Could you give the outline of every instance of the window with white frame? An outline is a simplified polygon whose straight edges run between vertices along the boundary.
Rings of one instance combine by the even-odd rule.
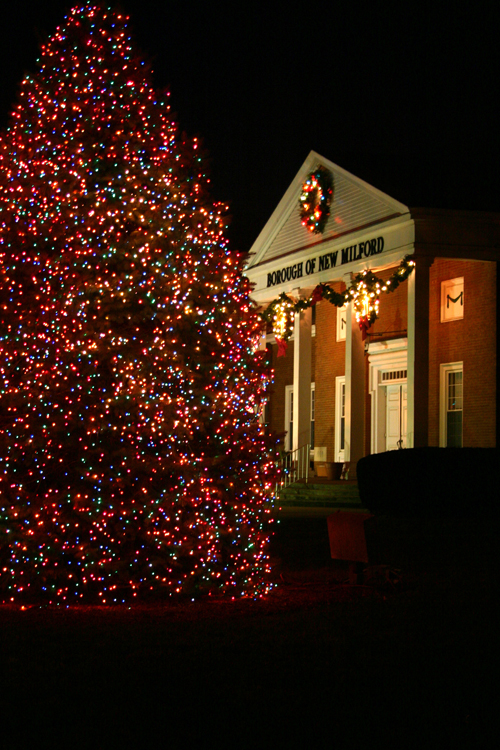
[[[347,314],[347,306],[344,305],[343,307],[337,308],[337,326],[336,337],[337,341],[344,341],[346,338]]]
[[[337,376],[335,384],[335,462],[340,463],[344,463],[345,447],[345,376]]]
[[[285,430],[286,434],[285,439],[285,450],[290,451],[293,449],[293,420],[294,396],[293,385],[285,386]],[[315,383],[311,383],[310,411],[310,441],[311,451],[314,450],[315,424]]]
[[[441,282],[441,322],[447,322],[457,320],[464,317],[464,277],[459,277]]]
[[[269,398],[266,398],[262,404],[261,404],[259,416],[259,422],[262,424],[269,424],[270,420],[270,409]]]
[[[285,387],[285,430],[286,434],[285,439],[285,450],[291,451],[293,446],[293,386],[291,385]]]
[[[463,447],[463,362],[440,364],[440,447]]]

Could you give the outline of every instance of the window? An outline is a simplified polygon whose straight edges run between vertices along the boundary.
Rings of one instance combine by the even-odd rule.
[[[291,451],[293,446],[293,386],[286,386],[285,391],[285,432],[287,433],[285,437],[285,450]]]
[[[460,277],[441,282],[441,322],[445,322],[457,320],[464,317],[464,277]]]
[[[463,362],[440,364],[440,447],[462,447],[463,443]]]
[[[345,439],[345,376],[336,377],[335,392],[335,462],[340,463],[344,463]]]
[[[269,398],[266,398],[261,408],[259,417],[259,421],[263,424],[270,424],[270,409]]]
[[[293,420],[294,396],[293,385],[285,386],[285,432],[287,433],[285,437],[285,450],[290,451],[293,449]],[[311,383],[310,410],[310,444],[312,451],[314,448],[315,422],[315,384]]]
[[[342,306],[344,307],[337,308],[337,330],[336,337],[337,341],[345,341],[346,337],[347,315],[347,306]]]

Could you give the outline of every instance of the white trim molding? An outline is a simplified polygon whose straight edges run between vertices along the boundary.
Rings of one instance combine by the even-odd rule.
[[[345,388],[346,380],[345,376],[337,376],[335,382],[335,444],[334,459],[336,463],[344,463],[345,453]],[[342,436],[342,420],[344,420],[344,428],[343,432],[344,436],[344,446],[341,446]]]
[[[285,417],[284,422],[285,442],[285,450],[290,452],[293,448],[293,425],[294,407],[293,403],[294,397],[294,389],[293,385],[287,385],[285,388]]]
[[[381,342],[373,342],[368,345],[369,368],[369,390],[371,397],[371,454],[386,451],[386,394],[384,386],[389,383],[402,382],[407,382],[408,346],[408,338],[402,338]],[[393,373],[394,377],[384,378],[384,374]]]
[[[448,437],[448,413],[461,413],[461,428],[460,445],[455,441],[451,447],[463,447],[463,362],[455,362],[453,363],[440,364],[440,393],[439,412],[440,418],[439,441],[440,447],[448,447],[449,442]],[[450,374],[455,375],[454,381],[459,373],[461,376],[458,382],[454,382],[453,385],[456,391],[452,396],[453,400],[453,408],[449,410],[450,386]]]

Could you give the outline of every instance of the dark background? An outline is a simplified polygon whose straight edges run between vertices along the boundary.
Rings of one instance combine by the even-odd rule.
[[[131,18],[130,26],[139,49],[153,64],[155,85],[171,91],[171,104],[183,132],[201,137],[212,158],[213,198],[229,203],[233,219],[229,235],[236,248],[248,251],[311,149],[410,206],[421,206],[498,211],[500,204],[498,178],[500,151],[497,119],[500,43],[492,4],[410,3],[350,3],[348,10],[339,4],[302,3],[298,10],[270,4],[123,0],[121,7]],[[71,4],[57,0],[18,0],[2,13],[0,49],[0,125],[6,125],[19,83],[26,72],[35,70],[39,43],[55,31]]]

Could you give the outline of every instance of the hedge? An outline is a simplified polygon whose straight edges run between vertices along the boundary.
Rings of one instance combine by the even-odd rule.
[[[428,447],[392,451],[363,457],[357,464],[358,485],[361,502],[371,513],[403,517],[477,517],[485,514],[500,515],[500,450],[495,448],[442,448]]]

